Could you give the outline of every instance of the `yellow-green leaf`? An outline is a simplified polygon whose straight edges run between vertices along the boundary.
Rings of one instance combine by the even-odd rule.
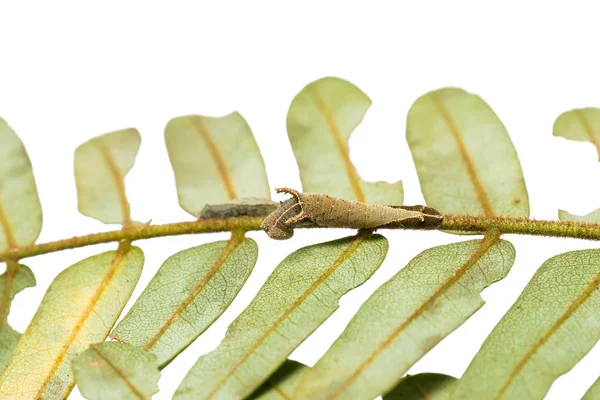
[[[42,227],[42,211],[31,163],[25,148],[22,142],[8,124],[0,117],[0,251],[33,243],[38,237]],[[7,262],[7,270],[0,278],[0,371],[4,368],[10,357],[20,335],[9,326],[7,320],[12,300],[17,293],[25,288],[35,286],[35,278],[30,269],[15,262]]]
[[[9,262],[7,266],[7,270],[0,276],[0,323],[7,319],[10,309],[12,301],[17,294],[27,288],[34,287],[36,284],[36,280],[34,275],[30,268],[24,265],[15,263]]]
[[[33,243],[39,235],[42,225],[42,212],[35,181],[30,160],[23,144],[15,133],[5,121],[0,117],[0,250],[5,250],[13,247],[27,245]],[[11,355],[20,335],[9,326],[7,320],[12,300],[16,294],[26,288],[35,286],[35,277],[28,267],[12,262],[8,262],[6,272],[0,276],[0,371],[4,368]]]
[[[458,383],[451,399],[463,400],[474,399],[480,400],[521,399],[526,400],[543,399],[554,381],[561,375],[567,372],[593,347],[600,337],[600,293],[597,289],[600,281],[600,249],[563,253],[547,260],[536,273],[515,303],[490,334]]]
[[[90,400],[150,400],[153,394],[159,392],[158,383],[160,376],[157,359],[155,355],[141,350],[129,344],[116,342],[95,343],[73,360],[72,367],[77,386],[84,397]]]
[[[553,131],[553,135],[577,141],[586,141],[591,143],[595,146],[600,158],[600,109],[596,108],[585,108],[581,109],[576,109],[565,112],[558,117],[554,124]],[[600,209],[597,209],[587,214],[582,216],[575,215],[563,210],[559,210],[559,219],[563,221],[570,221],[596,223],[600,223]]]
[[[209,117],[197,115],[184,116],[170,120],[165,129],[165,138],[170,160],[174,170],[180,207],[196,217],[206,204],[217,204],[243,197],[253,197],[270,198],[271,196],[263,159],[247,122],[239,113],[235,112],[222,117]]]
[[[6,364],[7,364],[19,338],[20,334],[10,327],[7,320],[9,313],[12,301],[18,293],[27,288],[34,287],[36,283],[35,277],[33,273],[27,266],[9,262],[7,266],[7,271],[0,276],[0,371],[2,371]]]
[[[480,97],[456,88],[443,88],[426,94],[415,101],[408,113],[407,126],[407,138],[417,170],[426,203],[444,213],[496,216],[528,217],[529,213],[529,201],[520,163],[512,142],[504,126],[492,109]]]
[[[185,348],[215,321],[229,306],[247,279],[257,261],[258,247],[253,240],[234,235],[231,240],[210,243],[184,250],[167,259],[128,313],[113,331],[110,336],[120,341],[124,341],[140,347],[157,355],[159,365],[164,366]]]
[[[290,400],[293,392],[300,378],[309,368],[298,362],[288,359],[282,366],[278,368],[276,372],[271,376],[251,395],[246,400]]]
[[[361,284],[373,274],[383,261],[388,247],[386,238],[376,235],[360,234],[356,236],[302,248],[291,254],[279,264],[250,304],[230,326],[225,337],[216,350],[200,358],[185,378],[175,394],[176,400],[239,399],[248,396],[284,362],[292,351],[338,308],[338,302],[342,295]]]
[[[409,375],[402,379],[394,389],[388,393],[384,395],[382,400],[448,400],[457,379],[451,376],[441,374],[429,373],[424,373],[416,375]]]
[[[553,135],[577,141],[584,141],[592,143],[595,147],[600,157],[600,108],[583,108],[568,111],[561,114],[556,120],[553,127]]]
[[[591,223],[600,223],[600,208],[582,216],[575,215],[568,212],[564,210],[559,210],[559,219],[562,221],[586,222]]]
[[[16,331],[9,325],[7,323],[3,323],[0,327],[0,372],[2,371],[10,359],[15,348],[20,338],[21,334]]]
[[[124,244],[116,251],[110,251],[83,260],[62,271],[51,284],[42,301],[31,323],[19,341],[7,366],[0,375],[0,396],[3,400],[30,399],[62,399],[69,393],[74,384],[71,369],[71,360],[91,344],[104,340],[129,298],[139,278],[143,264],[143,252],[138,248]]]
[[[42,226],[42,211],[30,160],[23,144],[7,123],[0,117],[0,234],[0,251],[12,247],[32,244],[38,237]]]
[[[79,210],[82,214],[96,219],[107,224],[114,224],[131,225],[130,206],[126,196],[124,180],[126,175],[132,167],[139,149],[141,141],[140,133],[135,128],[131,128],[105,134],[94,138],[82,144],[76,149],[74,164]]]
[[[586,392],[582,399],[583,400],[595,400],[600,399],[600,378],[598,378],[594,383]]]
[[[302,378],[292,398],[299,400],[342,399],[370,400],[390,390],[411,366],[440,341],[464,322],[484,304],[480,294],[483,289],[506,276],[514,261],[515,253],[513,246],[508,242],[499,240],[496,232],[481,240],[474,240],[431,248],[416,256],[410,263],[376,291],[363,305],[341,335],[320,360]]]
[[[342,198],[377,204],[399,205],[403,204],[403,189],[401,181],[391,184],[384,182],[366,182],[362,181],[350,159],[348,142],[352,132],[362,120],[371,103],[370,98],[352,83],[339,78],[327,77],[310,83],[292,100],[287,117],[287,131],[299,167],[303,190],[307,192],[327,193]]]

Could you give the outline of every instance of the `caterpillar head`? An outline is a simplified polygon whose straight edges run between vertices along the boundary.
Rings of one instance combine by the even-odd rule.
[[[293,197],[280,203],[280,206],[263,220],[261,227],[267,234],[270,238],[278,240],[285,240],[291,238],[293,235],[293,229],[289,221],[294,219],[302,212],[297,195]]]

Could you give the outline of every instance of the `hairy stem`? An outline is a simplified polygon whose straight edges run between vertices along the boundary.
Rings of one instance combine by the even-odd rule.
[[[12,261],[62,250],[82,247],[95,244],[126,240],[132,241],[167,236],[230,231],[248,231],[259,230],[264,217],[235,217],[219,219],[206,219],[159,225],[141,225],[119,230],[90,234],[56,241],[13,248],[0,253],[0,262]],[[580,222],[536,220],[523,218],[501,217],[491,217],[445,214],[441,226],[436,229],[450,231],[457,231],[469,233],[483,233],[492,228],[496,228],[503,234],[519,234],[541,236],[564,237],[592,240],[600,240],[600,224],[595,224]],[[399,226],[392,229],[404,229]]]

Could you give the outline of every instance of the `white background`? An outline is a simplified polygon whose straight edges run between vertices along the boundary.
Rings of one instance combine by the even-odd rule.
[[[161,7],[146,2],[92,6],[87,2],[3,2],[0,8],[0,115],[15,129],[26,145],[33,163],[44,211],[44,226],[39,242],[116,228],[77,214],[71,154],[77,145],[98,134],[132,126],[140,130],[143,140],[137,162],[126,182],[134,220],[162,223],[193,219],[177,205],[174,181],[164,146],[163,129],[169,118],[186,114],[223,115],[237,109],[249,122],[264,157],[271,186],[300,187],[297,168],[285,131],[286,111],[293,96],[311,81],[332,74],[352,81],[372,98],[373,106],[351,139],[351,158],[365,180],[404,181],[406,205],[424,202],[405,138],[406,114],[412,102],[427,91],[446,86],[458,86],[482,96],[504,121],[520,156],[530,196],[533,218],[556,219],[558,207],[582,215],[600,206],[600,163],[592,145],[552,137],[552,123],[561,112],[581,106],[600,106],[600,83],[598,10],[585,3],[515,2],[451,2],[390,3],[380,2],[257,2],[220,2],[218,6],[198,3],[165,2]],[[544,260],[563,251],[595,247],[596,243],[575,240],[506,236],[517,247],[517,260],[509,276],[482,293],[487,303],[479,312],[415,365],[409,372],[441,372],[460,377],[480,345]],[[342,231],[300,231],[289,242],[270,242],[262,232],[249,233],[261,247],[258,265],[237,298],[219,320],[163,372],[157,399],[168,399],[198,357],[216,347],[233,318],[245,307],[278,262],[298,247],[350,234]],[[389,232],[390,252],[383,266],[367,283],[345,296],[338,311],[291,356],[311,366],[340,333],[363,301],[421,250],[462,239],[437,232]],[[38,285],[18,296],[9,321],[21,332],[25,329],[51,280],[68,264],[116,246],[110,244],[35,257],[26,261],[37,275]],[[186,247],[228,237],[218,234],[155,239],[137,243],[144,249],[147,261],[135,299],[166,257]],[[547,399],[578,399],[600,373],[600,349],[599,345],[569,373],[556,381]],[[80,398],[76,389],[71,398]]]

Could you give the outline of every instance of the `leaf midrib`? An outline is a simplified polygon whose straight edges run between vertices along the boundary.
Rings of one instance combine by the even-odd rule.
[[[112,362],[95,344],[89,347],[97,353],[100,358],[104,360],[109,367],[122,379],[133,395],[135,395],[138,399],[142,400],[146,400],[147,398],[131,381],[123,371],[114,364]]]
[[[422,397],[422,400],[432,400],[430,396],[426,393],[428,392],[416,382],[414,382],[414,385],[417,390]]]
[[[2,202],[2,192],[0,192],[0,224],[4,233],[6,239],[7,251],[18,246],[13,229],[8,218],[7,214]]]
[[[229,173],[229,170],[225,161],[219,149],[212,139],[207,129],[201,116],[194,116],[192,119],[192,123],[194,128],[198,133],[204,142],[212,158],[215,163],[220,177],[223,184],[229,200],[237,199],[237,194]]]
[[[267,380],[268,383],[275,392],[284,400],[294,400],[286,394],[284,390],[279,387],[276,383],[271,382],[271,380]]]
[[[119,195],[119,201],[121,205],[122,217],[123,221],[122,224],[124,228],[131,226],[132,222],[130,214],[130,205],[126,195],[124,178],[123,174],[109,149],[102,141],[98,140],[96,143],[98,149],[105,161],[115,182],[116,188]]]

